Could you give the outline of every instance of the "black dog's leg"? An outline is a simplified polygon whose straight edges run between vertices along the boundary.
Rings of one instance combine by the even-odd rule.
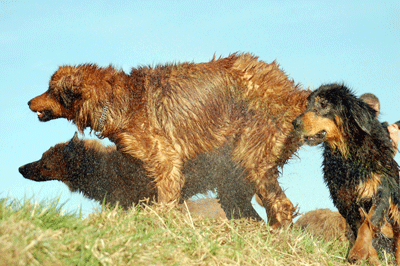
[[[245,175],[243,174],[242,169],[233,167],[229,167],[228,174],[225,174],[220,177],[224,182],[218,182],[217,185],[218,198],[220,202],[221,206],[225,212],[228,219],[235,218],[233,219],[246,218],[252,218],[259,221],[262,219],[253,207],[251,201],[255,193],[255,189],[253,185],[245,179]]]
[[[356,241],[350,251],[348,258],[350,262],[355,262],[363,260],[368,258],[371,263],[375,265],[379,265],[379,258],[376,250],[372,245],[372,240],[377,237],[384,220],[385,214],[389,208],[389,190],[384,187],[380,187],[376,195],[373,200],[373,204],[368,213],[364,208],[360,207],[361,216],[364,220],[358,230],[357,235]]]
[[[388,187],[381,187],[383,188],[379,189],[377,194],[375,198],[375,202],[373,203],[375,207],[375,210],[370,220],[372,225],[377,228],[378,232],[376,233],[378,233],[383,224],[385,215],[388,212],[389,208],[389,202],[390,192]]]

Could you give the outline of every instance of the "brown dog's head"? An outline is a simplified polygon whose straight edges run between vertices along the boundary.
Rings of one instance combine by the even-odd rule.
[[[48,90],[44,93],[34,98],[28,102],[28,104],[31,110],[37,113],[39,120],[43,122],[62,117],[73,121],[77,107],[76,103],[82,95],[82,71],[84,66],[75,67],[67,66],[61,66],[53,75],[50,80]]]
[[[122,86],[127,76],[123,71],[117,71],[111,66],[105,68],[101,68],[93,64],[86,64],[75,66],[61,66],[53,75],[50,80],[48,90],[44,93],[34,98],[28,102],[29,108],[38,115],[38,119],[43,122],[59,118],[66,118],[76,124],[81,132],[87,127],[91,127],[93,129],[97,129],[99,119],[102,113],[102,111],[108,100],[107,98],[113,86]]]
[[[345,149],[345,139],[350,137],[356,137],[365,134],[371,134],[371,128],[374,123],[378,123],[375,117],[375,111],[353,95],[351,91],[343,85],[335,84],[331,84],[322,86],[313,92],[308,98],[308,105],[307,110],[296,118],[293,122],[295,130],[301,135],[304,142],[310,146],[317,145],[323,142],[327,143],[334,148]]]
[[[19,167],[19,171],[24,177],[24,178],[39,182],[43,181],[58,180],[68,184],[68,176],[70,176],[70,170],[68,166],[70,159],[74,157],[74,153],[75,147],[79,140],[76,132],[74,136],[68,143],[61,143],[56,145],[45,152],[40,160]]]

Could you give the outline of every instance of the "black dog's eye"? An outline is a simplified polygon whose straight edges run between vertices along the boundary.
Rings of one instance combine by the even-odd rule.
[[[327,112],[328,102],[324,101],[319,101],[321,102],[316,102],[314,107],[314,111],[317,113],[324,114]]]
[[[320,104],[320,108],[323,109],[327,108],[328,107],[328,103],[325,101],[321,101]]]

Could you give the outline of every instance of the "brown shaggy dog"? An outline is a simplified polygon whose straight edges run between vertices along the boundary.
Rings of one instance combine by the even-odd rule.
[[[150,204],[157,196],[157,191],[152,181],[145,170],[141,161],[134,158],[126,157],[113,146],[106,147],[97,140],[79,140],[76,132],[74,136],[69,142],[58,144],[46,151],[40,160],[21,166],[18,171],[26,178],[38,182],[56,180],[61,181],[67,185],[72,192],[80,192],[86,197],[110,205],[115,205],[118,201],[120,206],[126,209],[139,203],[147,198]],[[252,197],[254,192],[251,187],[243,183],[242,171],[234,164],[229,153],[229,147],[225,145],[224,147],[213,152],[202,154],[188,161],[183,168],[183,172],[187,178],[182,191],[183,198],[187,199],[199,193],[204,194],[217,188],[216,177],[227,175],[231,178],[237,178],[233,183],[234,190],[242,190],[242,196]],[[205,200],[197,202],[188,201],[189,210],[194,210],[198,213],[208,214],[208,217],[226,217],[219,203],[214,200]],[[251,205],[251,199],[242,198],[239,202],[241,206],[229,205],[224,206],[229,218],[234,214],[257,219],[261,219],[257,213]],[[218,196],[223,203],[232,199],[232,195],[223,194]]]
[[[219,202],[218,199],[212,198],[201,198],[199,199],[186,201],[186,205],[183,204],[182,203],[181,207],[184,211],[187,205],[188,210],[193,217],[198,217],[202,218],[205,217],[215,219],[227,219],[225,212],[223,211]]]
[[[299,89],[275,63],[267,64],[248,54],[234,54],[226,58],[214,59],[206,63],[184,63],[134,68],[129,75],[111,66],[104,68],[89,64],[74,66],[63,66],[51,77],[48,91],[28,102],[32,111],[37,112],[40,122],[62,117],[72,121],[81,132],[88,127],[97,132],[99,137],[107,137],[116,144],[119,150],[142,161],[146,170],[156,183],[159,202],[171,202],[179,199],[186,179],[181,170],[187,160],[201,153],[217,149],[227,142],[233,144],[232,158],[246,170],[246,179],[253,184],[267,211],[268,221],[271,226],[276,227],[291,223],[295,209],[280,187],[278,181],[278,167],[282,167],[298,147],[298,140],[290,122],[306,108],[306,98],[310,92]],[[222,184],[224,180],[217,182]]]
[[[376,118],[376,111],[357,97],[346,86],[339,84],[328,84],[320,87],[309,96],[307,110],[293,121],[294,126],[307,144],[312,145],[323,143],[324,151],[323,169],[324,173],[324,180],[328,187],[334,204],[349,225],[355,236],[356,240],[347,257],[351,263],[367,259],[375,265],[379,264],[378,254],[372,244],[382,230],[385,220],[391,225],[393,232],[394,244],[392,248],[395,254],[397,264],[400,264],[400,242],[399,183],[399,168],[393,157],[392,146],[387,135],[387,131]]]
[[[325,240],[330,241],[338,240],[339,241],[348,241],[347,224],[345,220],[338,212],[334,212],[328,209],[318,209],[316,210],[310,211],[299,217],[295,224],[295,225],[307,230],[313,235],[317,237],[320,236],[324,238]]]

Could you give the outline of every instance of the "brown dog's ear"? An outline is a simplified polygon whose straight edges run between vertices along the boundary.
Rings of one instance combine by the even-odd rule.
[[[58,81],[58,86],[64,90],[67,90],[73,92],[71,93],[76,93],[76,90],[79,85],[79,77],[76,75],[78,74],[68,74],[64,76]]]
[[[64,106],[64,107],[69,108],[74,100],[79,97],[81,93],[80,86],[80,79],[78,75],[76,74],[70,74],[63,76],[58,82],[58,86],[60,89],[59,94],[61,102]]]

